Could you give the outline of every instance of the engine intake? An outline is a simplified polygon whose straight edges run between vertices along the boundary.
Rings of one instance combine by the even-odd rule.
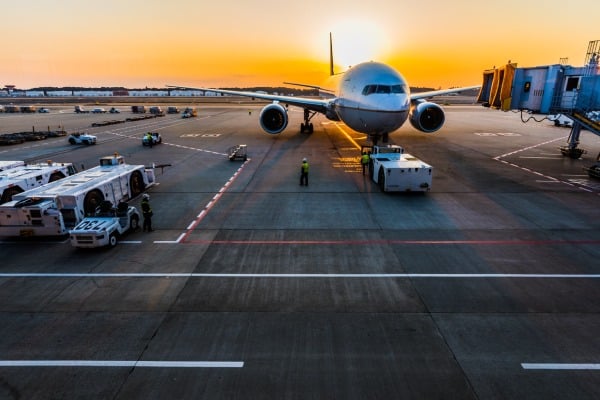
[[[272,103],[263,108],[260,114],[259,119],[261,127],[266,132],[270,134],[278,134],[284,130],[287,126],[288,122],[287,110],[281,104],[277,103]]]
[[[445,119],[445,115],[443,109],[437,104],[429,102],[419,102],[411,108],[409,119],[412,126],[420,131],[427,133],[433,133],[443,126]]]

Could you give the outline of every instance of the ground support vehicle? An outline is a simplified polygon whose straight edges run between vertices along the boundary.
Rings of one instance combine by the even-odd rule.
[[[68,141],[71,145],[79,144],[83,144],[87,145],[96,144],[97,138],[96,136],[87,134],[88,133],[80,133],[79,132],[75,133],[69,134]]]
[[[13,196],[13,200],[0,206],[0,236],[48,236],[65,235],[87,216],[94,215],[96,209],[104,200],[109,200],[114,204],[128,201],[136,197],[155,183],[154,168],[147,168],[142,165],[126,165],[121,155],[100,158],[100,166],[90,169],[48,184]]]
[[[142,105],[135,105],[131,107],[131,112],[134,113],[146,113],[146,107]]]
[[[174,106],[169,106],[167,109],[167,113],[170,114],[175,114],[179,113],[179,111],[178,107]]]
[[[157,132],[149,132],[151,137],[151,139],[148,135],[144,135],[142,139],[142,144],[143,146],[147,146],[154,145],[162,143],[162,139],[161,135]],[[151,143],[150,144],[150,139],[153,142]]]
[[[197,113],[196,109],[192,107],[187,107],[182,114],[182,118],[186,118],[197,117]]]
[[[34,164],[19,166],[0,172],[0,204],[11,201],[13,196],[24,191],[38,187],[48,183],[53,182],[76,173],[76,169],[72,163],[54,163],[49,161],[46,163]]]
[[[0,160],[0,171],[8,170],[9,169],[20,166],[24,166],[25,162],[21,160],[9,161],[11,160]]]
[[[114,107],[112,107],[109,111],[109,113],[120,113],[120,110]]]
[[[407,153],[403,153],[403,149],[399,146],[385,147],[374,146],[370,157],[369,172],[372,179],[380,188],[384,192],[398,191],[409,192],[425,192],[431,190],[432,176],[432,166]]]
[[[91,248],[107,246],[114,247],[117,243],[120,237],[130,231],[135,231],[139,228],[140,214],[138,210],[134,207],[122,202],[115,208],[110,201],[103,201],[96,211],[96,215],[85,218],[71,230],[69,231],[70,241],[71,245],[78,248]]]
[[[75,113],[89,113],[89,111],[84,109],[85,108],[80,105],[75,105],[74,108]]]
[[[238,160],[247,161],[247,145],[243,144],[235,146],[229,148],[228,151],[228,156],[230,161]]]

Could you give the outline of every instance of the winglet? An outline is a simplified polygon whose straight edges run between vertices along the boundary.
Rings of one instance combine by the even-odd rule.
[[[332,33],[330,32],[330,71],[330,76],[333,76],[334,74],[334,67],[333,54],[332,37]]]

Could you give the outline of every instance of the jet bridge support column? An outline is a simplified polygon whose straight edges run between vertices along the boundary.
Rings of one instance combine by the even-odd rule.
[[[567,142],[567,146],[561,146],[560,149],[563,156],[567,156],[573,159],[580,159],[581,155],[585,153],[585,150],[578,147],[579,143],[579,139],[582,126],[579,122],[575,120],[571,129]]]

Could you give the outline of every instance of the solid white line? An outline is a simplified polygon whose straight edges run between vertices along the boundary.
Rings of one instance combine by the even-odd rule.
[[[123,241],[119,240],[119,243],[122,244],[140,244],[143,242],[141,241]]]
[[[596,363],[579,364],[565,363],[522,363],[521,365],[523,369],[540,370],[600,370],[600,364]]]
[[[169,368],[240,368],[244,366],[244,362],[237,361],[235,362],[220,362],[198,361],[122,361],[100,360],[0,360],[0,367],[136,367]]]
[[[246,274],[240,273],[127,273],[0,273],[0,278],[39,278],[43,277],[54,278],[110,278],[133,277],[145,278],[166,277],[170,278],[185,277],[206,277],[229,278],[435,278],[516,278],[539,279],[600,279],[600,274],[459,274],[461,273],[453,274],[417,274],[409,273],[387,274],[320,274],[316,273],[310,274],[302,274],[250,273]],[[153,243],[175,243],[166,241],[156,241]]]

